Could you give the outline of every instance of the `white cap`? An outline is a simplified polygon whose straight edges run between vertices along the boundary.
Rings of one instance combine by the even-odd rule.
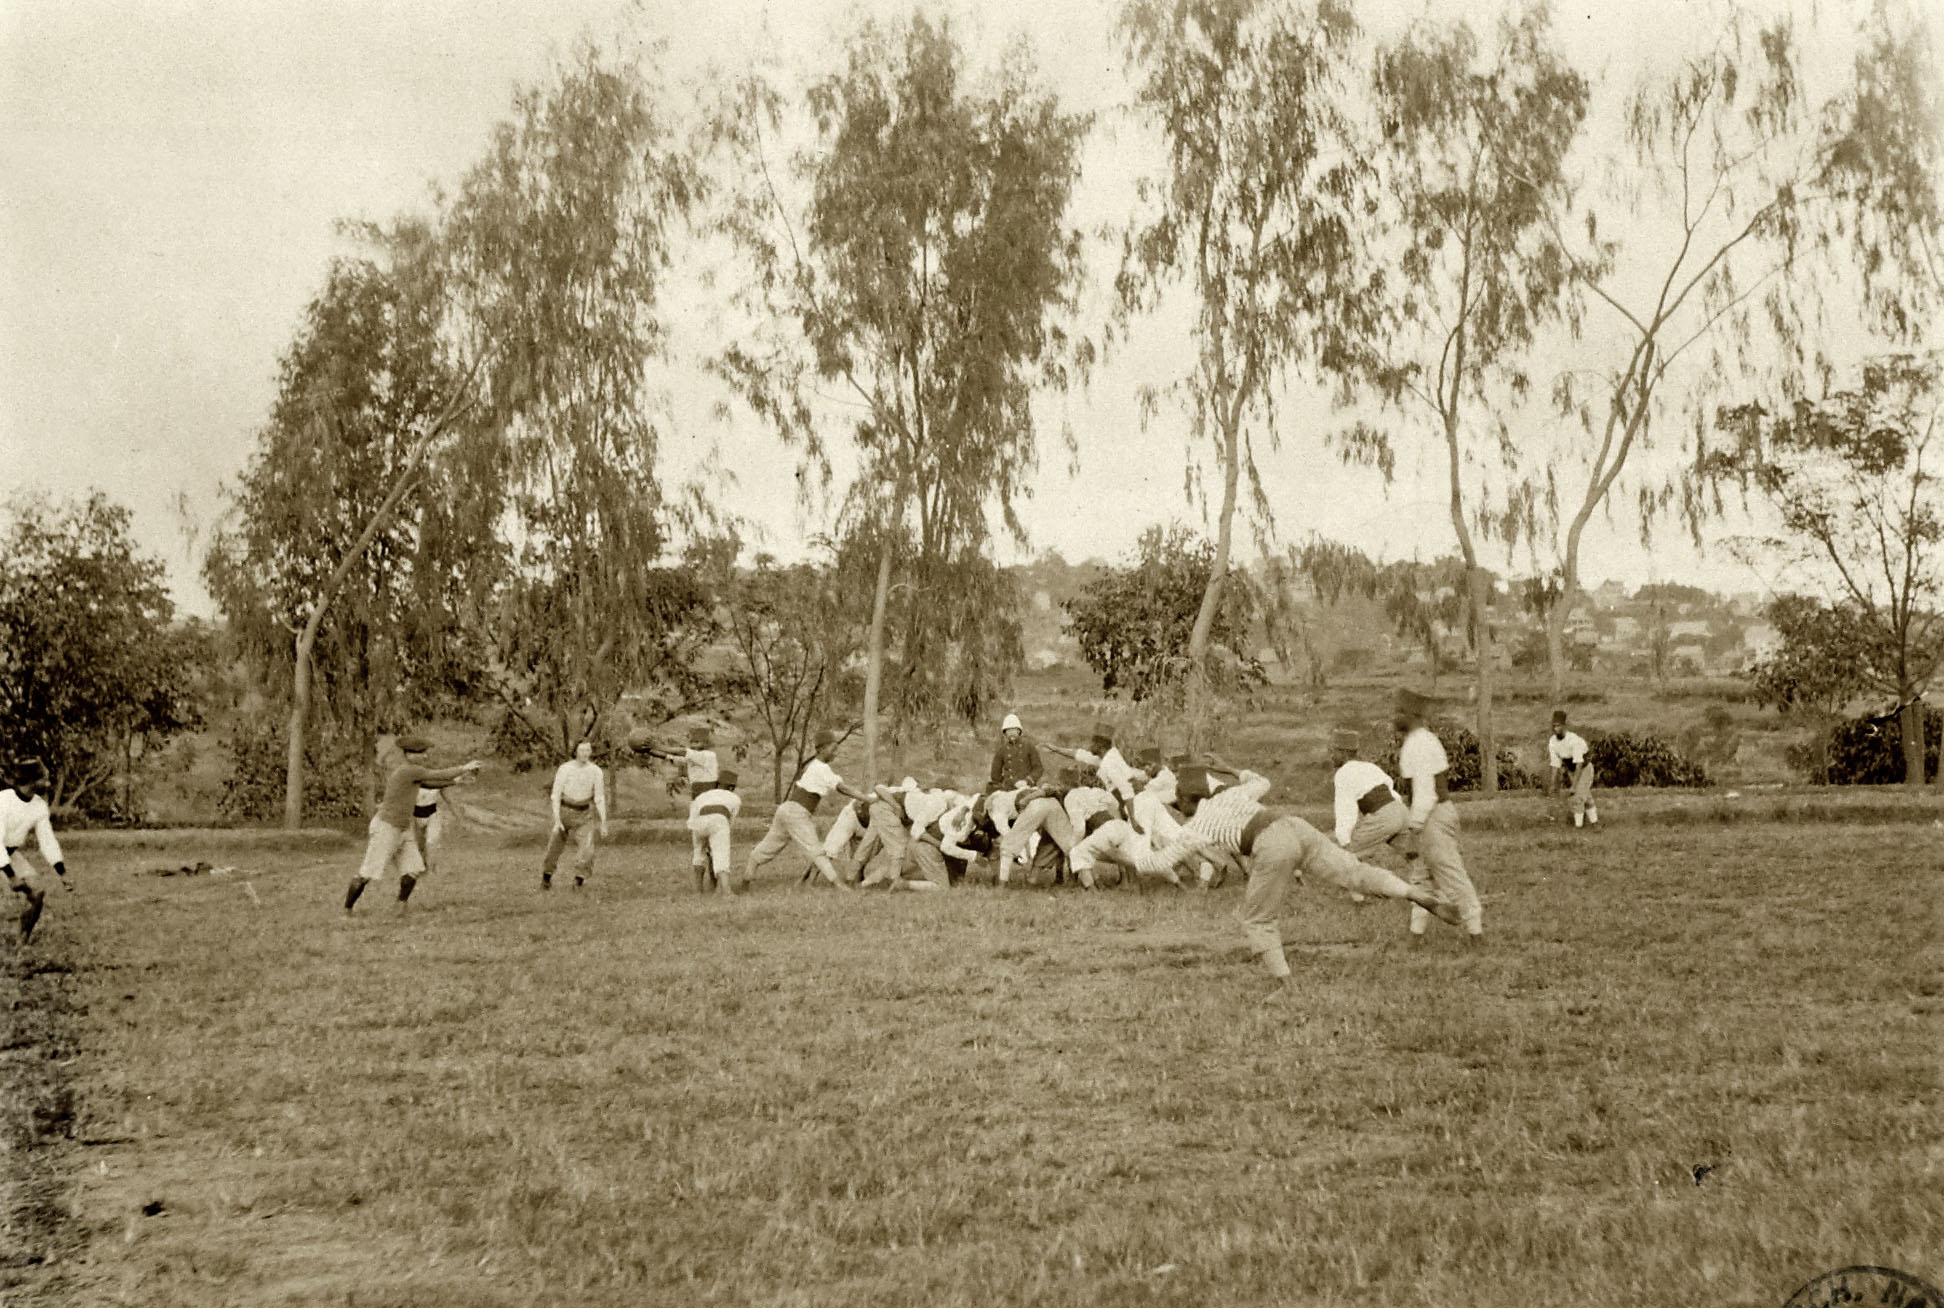
[[[914,777],[907,775],[900,783],[897,789],[908,792],[917,790],[920,788]]]
[[[1022,724],[1019,718],[1016,714],[1008,714],[1004,719],[1002,725],[1002,730],[1023,730]]]

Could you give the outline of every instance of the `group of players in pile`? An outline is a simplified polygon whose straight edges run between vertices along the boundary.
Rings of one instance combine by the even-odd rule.
[[[824,731],[746,864],[745,880],[793,844],[810,860],[805,880],[818,875],[835,887],[943,891],[961,882],[980,859],[991,858],[1000,886],[1019,874],[1038,882],[1072,880],[1085,889],[1149,876],[1182,888],[1187,873],[1203,888],[1217,886],[1233,871],[1248,878],[1241,918],[1246,942],[1274,978],[1288,980],[1280,929],[1281,907],[1292,883],[1306,873],[1352,894],[1409,901],[1411,937],[1421,940],[1433,916],[1461,928],[1468,943],[1483,939],[1482,907],[1458,847],[1458,813],[1449,801],[1447,752],[1425,722],[1430,700],[1407,689],[1397,697],[1392,721],[1400,735],[1399,766],[1408,801],[1380,766],[1364,758],[1360,732],[1342,728],[1331,733],[1336,817],[1333,839],[1302,820],[1264,809],[1269,780],[1214,756],[1164,758],[1159,748],[1141,749],[1130,764],[1107,731],[1096,732],[1086,748],[1044,747],[1073,761],[1052,776],[1017,716],[1007,716],[983,792],[962,792],[949,777],[856,789],[830,766],[841,737]],[[735,891],[730,825],[742,808],[735,770],[720,766],[706,729],[697,728],[683,750],[642,740],[637,752],[683,764],[691,791],[692,878],[697,891]],[[1563,714],[1555,716],[1552,752],[1571,780],[1576,822],[1581,822],[1592,778],[1583,740],[1565,731]],[[813,815],[832,794],[846,801],[827,832],[819,832]],[[542,883],[548,882],[568,829],[558,816]],[[1405,877],[1369,860],[1388,848],[1402,857]]]

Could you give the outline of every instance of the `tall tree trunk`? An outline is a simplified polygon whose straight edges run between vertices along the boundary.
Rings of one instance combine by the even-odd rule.
[[[1455,396],[1444,414],[1449,466],[1449,511],[1467,573],[1469,604],[1473,622],[1476,659],[1477,710],[1476,731],[1480,753],[1480,789],[1485,795],[1496,795],[1498,782],[1492,708],[1492,648],[1488,578],[1479,564],[1463,511],[1459,434],[1459,418]]]
[[[1487,571],[1468,556],[1467,562],[1470,600],[1476,636],[1477,674],[1477,733],[1480,756],[1480,791],[1487,795],[1496,794],[1498,787],[1493,709],[1493,684],[1490,585]],[[1472,551],[1467,541],[1465,553],[1470,556]]]
[[[1555,707],[1562,706],[1564,701],[1565,659],[1563,630],[1569,604],[1563,593],[1547,611],[1545,621],[1550,688],[1550,702]]]
[[[305,778],[304,747],[311,688],[311,655],[326,605],[321,598],[296,639],[292,703],[287,725],[286,790],[283,825],[288,831],[301,827]]]
[[[1908,787],[1921,787],[1925,780],[1926,744],[1924,727],[1923,700],[1911,687],[1901,689],[1900,729],[1904,768],[1904,784]],[[1944,773],[1944,767],[1940,767],[1940,773]]]
[[[867,648],[867,663],[863,711],[866,758],[865,762],[866,784],[875,784],[878,779],[878,713],[882,674],[885,629],[892,558],[892,543],[887,536],[880,555]]]
[[[1213,625],[1221,601],[1231,551],[1232,529],[1239,479],[1239,432],[1232,421],[1224,435],[1224,492],[1215,552],[1201,604],[1191,633],[1188,653],[1192,668],[1204,669]]]
[[[328,578],[296,640],[292,708],[287,727],[286,796],[284,810],[284,828],[294,830],[301,826],[304,778],[303,751],[310,696],[311,656],[322,620],[354,563],[361,558],[411,488],[424,457],[447,427],[468,405],[466,393],[471,381],[490,355],[480,356],[428,430],[419,439],[400,470],[392,488]]]

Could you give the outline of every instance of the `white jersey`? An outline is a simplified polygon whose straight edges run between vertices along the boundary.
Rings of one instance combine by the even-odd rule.
[[[4,835],[5,850],[9,853],[25,846],[30,836],[36,839],[42,856],[50,865],[64,861],[62,852],[51,827],[50,811],[45,799],[37,795],[31,800],[23,800],[13,788],[0,790],[0,834]]]
[[[841,784],[841,777],[822,759],[813,757],[795,780],[794,785],[820,799],[827,796]]]
[[[717,787],[703,792],[692,799],[689,808],[689,817],[691,821],[701,815],[703,809],[726,810],[726,816],[733,820],[739,813],[743,798],[738,792]]]
[[[1438,737],[1425,727],[1416,727],[1407,735],[1400,749],[1399,762],[1400,774],[1411,786],[1411,807],[1414,831],[1437,802],[1435,775],[1449,771],[1448,755]]]
[[[1382,788],[1390,792],[1390,799],[1399,799],[1388,775],[1376,764],[1360,759],[1352,759],[1343,764],[1333,776],[1335,836],[1339,844],[1347,846],[1361,812],[1359,801],[1372,790]]]
[[[684,749],[683,759],[686,766],[686,777],[691,787],[702,785],[713,787],[719,776],[719,763],[715,751],[692,748]]]
[[[1568,730],[1563,736],[1548,736],[1548,752],[1551,765],[1556,771],[1570,763],[1576,768],[1584,763],[1589,747],[1587,740]]]
[[[1120,798],[1131,798],[1134,792],[1133,780],[1135,772],[1117,748],[1110,746],[1104,755],[1096,755],[1085,749],[1074,751],[1075,760],[1083,766],[1093,768],[1096,776],[1106,790]]]

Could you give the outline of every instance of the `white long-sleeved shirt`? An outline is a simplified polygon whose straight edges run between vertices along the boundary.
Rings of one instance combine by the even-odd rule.
[[[1017,817],[1017,797],[1026,787],[1024,782],[1011,789],[995,790],[988,796],[987,811],[998,834],[1002,837],[1008,833]]]
[[[30,800],[22,799],[14,789],[0,790],[0,833],[4,838],[5,851],[10,851],[23,847],[30,836],[35,837],[43,859],[50,864],[63,862],[63,855],[51,826],[50,811],[45,799],[38,795]]]
[[[1084,767],[1092,768],[1105,789],[1118,798],[1130,799],[1135,792],[1134,783],[1135,772],[1116,747],[1110,747],[1104,755],[1096,755],[1085,749],[1075,750],[1074,759]]]
[[[1449,770],[1449,761],[1445,749],[1434,733],[1421,725],[1408,733],[1400,748],[1399,761],[1400,774],[1411,790],[1411,829],[1419,829],[1438,800],[1434,777]]]
[[[1184,823],[1176,836],[1164,844],[1157,843],[1150,855],[1137,860],[1136,867],[1142,872],[1160,872],[1190,857],[1225,856],[1239,854],[1241,834],[1263,807],[1261,801],[1273,784],[1260,774],[1244,770],[1236,783],[1201,801],[1194,816]]]
[[[905,796],[904,809],[912,836],[920,836],[928,826],[944,817],[952,806],[948,792],[941,791],[912,791]]]
[[[1063,805],[1077,835],[1083,834],[1087,820],[1097,813],[1106,812],[1118,815],[1119,805],[1114,795],[1108,791],[1100,788],[1082,786],[1068,791],[1063,801]]]
[[[1166,786],[1164,795],[1162,789],[1151,783],[1132,802],[1132,816],[1150,844],[1157,845],[1173,839],[1180,831],[1182,825],[1168,803],[1173,797],[1173,785]]]
[[[714,785],[719,775],[719,763],[715,751],[691,748],[684,749],[683,759],[686,769],[686,778],[691,787],[702,784]]]
[[[1335,836],[1339,844],[1347,846],[1361,812],[1359,801],[1372,790],[1381,787],[1389,791],[1393,800],[1400,799],[1387,773],[1376,764],[1360,759],[1351,759],[1343,764],[1333,776]]]
[[[941,834],[940,851],[947,856],[971,862],[977,860],[978,852],[965,847],[960,843],[971,834],[976,824],[973,815],[973,806],[969,802],[955,805],[938,820]]]
[[[1576,768],[1584,763],[1589,747],[1588,742],[1576,733],[1568,731],[1562,736],[1555,735],[1548,738],[1548,753],[1551,766],[1555,771],[1570,763]]]
[[[591,800],[602,823],[606,821],[606,797],[602,770],[599,765],[574,759],[560,765],[556,772],[550,798],[553,818],[557,825],[560,821],[560,810],[563,802],[579,808]]]

